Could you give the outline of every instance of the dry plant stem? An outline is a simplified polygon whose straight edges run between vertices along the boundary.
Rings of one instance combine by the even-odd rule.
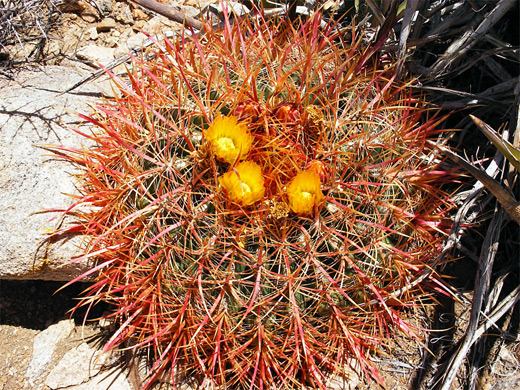
[[[518,50],[514,50],[516,49],[510,44],[501,40],[494,36],[488,34],[485,38],[486,41],[491,44],[497,48],[506,49],[511,49],[505,52],[505,53],[509,58],[514,60],[516,61],[520,61],[520,54]]]
[[[477,168],[465,159],[453,152],[443,147],[438,146],[439,149],[443,151],[451,160],[458,163],[467,170],[478,180],[482,182],[487,189],[494,195],[504,208],[505,210],[514,221],[520,225],[520,203],[514,198],[512,194],[502,187],[498,182],[494,180],[485,173],[481,169]]]
[[[483,182],[477,181],[474,185],[472,189],[468,191],[463,203],[456,215],[454,219],[454,223],[448,243],[452,243],[450,250],[453,248],[458,241],[458,238],[461,234],[461,227],[464,223],[467,225],[473,223],[475,219],[481,212],[481,206],[478,211],[475,211],[468,215],[470,211],[475,205],[480,197],[484,188]],[[495,178],[499,171],[499,166],[503,159],[503,156],[497,152],[491,162],[486,169],[485,173],[491,178]],[[443,253],[448,249],[444,248]]]
[[[380,25],[384,25],[382,24],[385,22],[385,18],[383,14],[381,12],[379,8],[374,2],[373,0],[366,0],[366,3],[370,8],[373,13],[374,16],[377,20]]]
[[[3,1],[0,5],[0,49],[10,45],[19,45],[24,53],[24,60],[15,60],[12,62],[18,62],[35,60],[37,61],[42,59],[44,48],[49,39],[48,34],[51,29],[55,24],[61,13],[55,6],[54,2],[46,0],[19,0],[15,1]],[[27,51],[25,45],[29,42],[34,42],[30,52]]]
[[[287,13],[286,17],[288,21],[294,21],[296,18],[296,13],[298,0],[289,0],[289,4],[288,6]]]
[[[515,87],[516,98],[515,103],[516,108],[517,106],[516,119],[516,123],[515,130],[513,136],[513,146],[517,148],[520,148],[520,79],[519,77]]]
[[[490,315],[482,315],[486,318],[482,325],[478,328],[473,337],[473,342],[479,341],[480,345],[485,341],[481,338],[488,329],[492,326],[496,326],[496,322],[500,319],[516,305],[520,298],[520,285],[515,290],[510,293],[507,297],[500,302],[500,303]],[[474,389],[476,385],[476,373],[478,372],[478,368],[476,364],[475,365],[471,376],[471,380],[469,388]],[[503,330],[497,327],[500,333],[503,333]],[[475,371],[475,376],[473,373]]]
[[[482,306],[488,291],[494,261],[498,247],[498,243],[503,220],[503,211],[499,210],[495,215],[488,229],[481,252],[475,285],[470,319],[468,327],[466,330],[463,343],[452,357],[443,378],[443,382],[439,390],[449,390],[454,380],[459,368],[475,340],[474,335],[478,326]]]
[[[485,319],[475,332],[472,338],[471,342],[473,343],[476,341],[492,326],[506,313],[515,306],[520,299],[520,286],[517,286],[507,297],[503,299],[497,307],[487,316],[485,316]]]
[[[424,86],[422,88],[423,90],[436,91],[441,92],[446,94],[450,94],[462,97],[460,100],[449,101],[443,104],[443,107],[448,110],[452,110],[485,104],[488,105],[497,107],[501,109],[504,107],[504,99],[508,98],[511,94],[511,91],[518,82],[518,78],[516,77],[491,87],[478,94],[471,93],[442,87]],[[464,69],[457,70],[458,73],[468,69],[480,60],[480,57],[463,66]],[[415,63],[414,68],[419,72],[423,74],[429,73],[423,69],[419,69]]]
[[[480,97],[478,96],[483,97],[496,95],[503,94],[511,90],[515,91],[514,90],[514,87],[517,85],[520,80],[520,78],[518,77],[514,77],[510,79],[500,83],[485,90],[479,94],[474,96]]]
[[[487,336],[483,334],[487,328],[494,326],[500,334],[504,334],[504,330],[499,328],[495,323],[499,319],[509,310],[516,301],[511,299],[512,294],[505,298],[504,302],[500,302],[500,306],[497,306],[499,295],[501,294],[505,279],[510,275],[509,271],[498,278],[493,284],[493,288],[489,293],[487,299],[487,303],[485,307],[482,311],[482,317],[486,319],[485,323],[478,328],[473,338],[477,344],[473,350],[472,359],[472,367],[469,384],[468,388],[472,390],[476,388],[478,373],[480,369],[480,361],[483,356],[482,352],[485,346]],[[499,317],[495,314],[494,318],[490,318],[490,309],[495,308],[494,312],[496,312],[498,308],[501,308]],[[503,326],[505,326],[508,322],[507,320]],[[513,299],[515,293],[513,290]]]
[[[197,30],[203,30],[203,23],[191,17],[187,16],[182,12],[177,10],[170,6],[166,5],[154,0],[130,0],[133,2],[147,9],[155,12],[171,20]]]
[[[475,31],[469,31],[451,45],[445,53],[431,68],[432,73],[437,75],[445,72],[450,65],[458,60],[465,54],[484,37],[491,27],[495,25],[506,13],[511,8],[517,3],[517,0],[501,0],[497,5],[484,19]]]
[[[520,157],[518,159],[519,151],[514,149],[514,147],[507,141],[507,137],[501,138],[496,131],[484,122],[478,118],[472,115],[469,115],[473,121],[479,128],[484,134],[493,144],[516,169],[520,172]]]
[[[405,56],[406,54],[407,42],[411,29],[411,24],[413,16],[416,11],[418,4],[418,0],[408,0],[405,10],[402,25],[402,29],[398,47],[398,58],[400,61],[404,61]],[[404,62],[401,62],[398,68],[398,78],[402,77],[401,76],[402,68]]]
[[[434,37],[437,37],[446,32],[451,26],[459,21],[461,17],[463,17],[467,10],[467,6],[463,5],[458,8],[455,12],[447,17],[426,34],[425,39],[430,39]],[[438,8],[440,9],[435,9],[435,12],[430,12],[432,13],[426,15],[427,18],[431,18],[436,13],[441,12],[442,8]]]

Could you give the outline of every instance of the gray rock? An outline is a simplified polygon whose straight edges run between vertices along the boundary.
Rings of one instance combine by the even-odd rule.
[[[83,60],[87,61],[93,65],[96,66],[97,63],[106,64],[112,61],[114,58],[115,49],[106,47],[90,44],[78,50],[76,54],[77,58]]]
[[[134,23],[134,19],[132,13],[128,4],[121,2],[117,2],[115,5],[113,12],[115,19],[123,24],[131,25]]]
[[[33,347],[33,357],[28,367],[25,375],[29,384],[33,385],[34,381],[38,380],[41,375],[45,370],[51,361],[53,353],[57,344],[62,340],[68,337],[75,327],[74,320],[63,320],[56,324],[52,325],[37,335],[34,340]]]
[[[105,372],[101,373],[97,375],[87,382],[80,385],[76,386],[67,387],[66,390],[133,390],[134,388],[129,383],[127,379],[126,374],[123,370],[119,369],[115,369]]]
[[[102,362],[97,361],[101,353],[92,348],[87,343],[83,343],[67,352],[52,370],[47,377],[44,383],[52,389],[56,389],[66,387],[82,384],[86,382],[92,377],[99,373]]]
[[[89,35],[90,40],[94,40],[98,39],[99,35],[96,27],[92,27],[87,30],[88,37]]]
[[[47,377],[44,384],[54,390],[65,388],[69,390],[133,390],[126,379],[127,375],[121,367],[109,368],[105,371],[102,371],[109,357],[107,354],[102,354],[101,351],[91,348],[87,343],[83,343],[67,352],[52,370]]]
[[[142,46],[144,42],[148,41],[148,36],[141,32],[138,33],[133,35],[132,35],[127,39],[124,41],[125,47],[125,51],[126,51]]]
[[[91,112],[88,102],[101,90],[101,84],[89,85],[74,93],[60,95],[59,93],[84,77],[88,73],[57,66],[52,66],[37,70],[21,71],[12,81],[0,75],[0,174],[0,227],[0,279],[11,279],[18,278],[68,281],[88,269],[86,262],[70,263],[71,259],[81,254],[82,237],[64,235],[51,242],[45,240],[45,234],[56,229],[59,224],[58,213],[40,213],[44,210],[70,207],[73,199],[66,195],[76,193],[75,183],[70,174],[74,167],[52,157],[50,153],[37,145],[62,144],[69,146],[88,147],[87,140],[70,130],[73,124],[77,127],[80,118],[69,110],[87,113]],[[105,92],[109,90],[105,84]]]
[[[111,0],[102,0],[100,5],[102,10],[106,13],[108,14],[112,12],[113,10],[113,1]]]

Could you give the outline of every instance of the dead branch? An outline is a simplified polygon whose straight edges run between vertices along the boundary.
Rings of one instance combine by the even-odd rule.
[[[173,21],[181,24],[199,31],[203,29],[204,25],[202,22],[186,15],[182,12],[170,6],[161,3],[155,0],[130,0],[133,2],[147,9],[165,17]]]

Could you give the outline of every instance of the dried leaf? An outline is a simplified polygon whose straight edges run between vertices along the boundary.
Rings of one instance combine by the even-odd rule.
[[[471,163],[462,157],[448,149],[437,145],[438,148],[453,161],[459,164],[484,185],[497,199],[512,219],[520,225],[520,204],[509,191],[502,187],[499,182],[488,176],[485,172],[471,164]]]
[[[506,140],[501,138],[497,132],[490,126],[478,118],[472,115],[469,115],[474,122],[484,134],[511,164],[520,172],[520,149],[514,147],[510,142]]]

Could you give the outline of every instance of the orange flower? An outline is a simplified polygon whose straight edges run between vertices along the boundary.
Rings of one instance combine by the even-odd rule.
[[[320,187],[321,183],[318,175],[314,169],[310,169],[298,173],[292,180],[287,187],[287,192],[290,208],[294,213],[301,214],[311,214],[315,206],[320,206],[324,199],[324,196]]]
[[[238,160],[239,161],[245,158],[249,152],[253,139],[247,128],[246,124],[242,123],[238,123],[238,118],[234,116],[223,117],[219,116],[214,121],[204,132],[204,136],[210,143],[217,158],[231,164]]]
[[[218,178],[220,185],[225,189],[228,196],[231,200],[244,206],[250,205],[262,199],[265,193],[264,180],[262,176],[261,167],[257,164],[250,161],[240,163],[231,170]]]

